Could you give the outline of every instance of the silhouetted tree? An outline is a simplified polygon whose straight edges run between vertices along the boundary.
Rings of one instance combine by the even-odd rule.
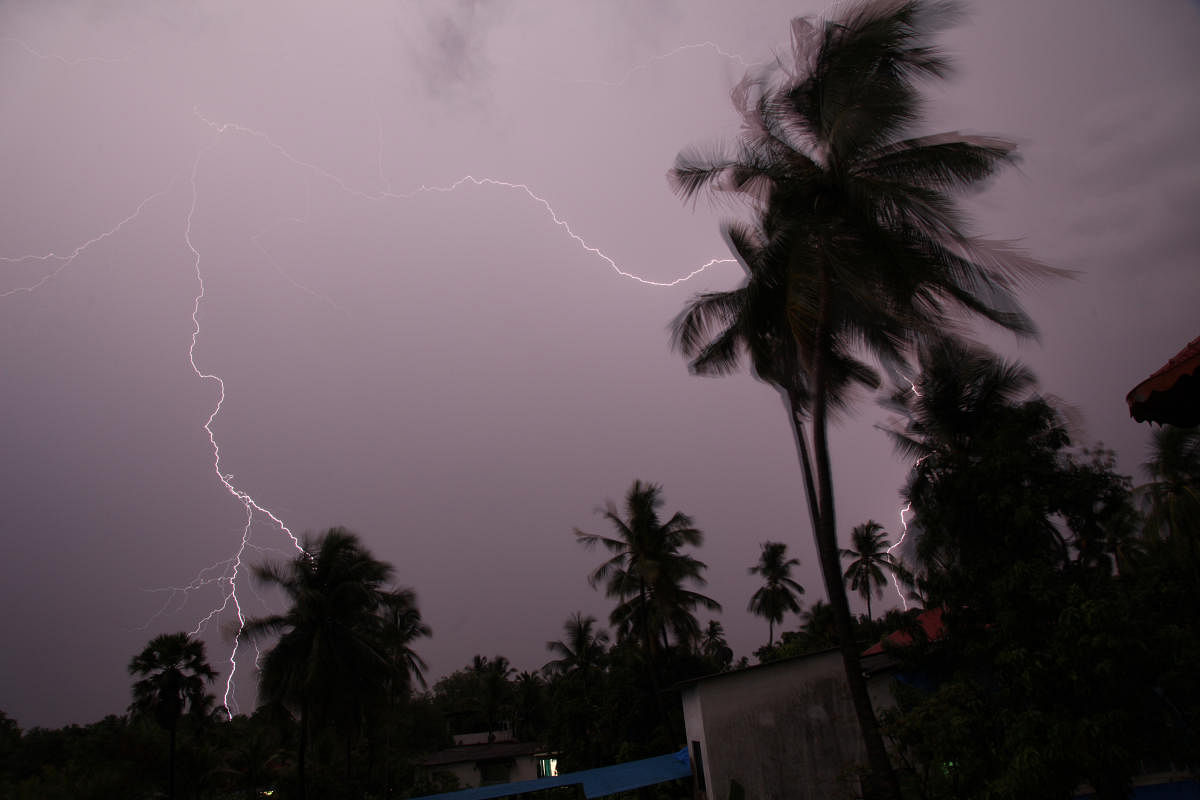
[[[600,667],[608,644],[608,635],[606,631],[595,629],[596,619],[590,615],[585,616],[580,612],[574,612],[564,624],[564,640],[547,641],[547,650],[560,657],[546,664],[544,668],[548,672],[568,674],[578,671],[588,673]]]
[[[697,606],[717,611],[721,607],[715,600],[686,587],[688,583],[703,586],[705,564],[681,549],[686,546],[700,546],[704,537],[687,515],[677,512],[664,522],[660,521],[657,510],[663,505],[660,486],[635,481],[626,495],[626,519],[622,518],[614,504],[609,501],[603,515],[617,531],[617,536],[612,538],[575,530],[576,539],[588,548],[601,545],[613,555],[588,576],[592,587],[604,582],[607,595],[620,601],[609,618],[621,637],[635,636],[652,658],[670,643],[671,634],[679,644],[688,645],[698,640],[700,629],[693,612]]]
[[[710,620],[705,628],[700,644],[700,652],[706,657],[713,661],[720,670],[727,670],[732,663],[734,654],[726,640],[722,623],[717,620]]]
[[[247,621],[245,634],[253,639],[279,637],[261,659],[259,693],[262,701],[282,703],[297,715],[299,727],[297,766],[300,798],[306,793],[306,756],[313,725],[326,726],[341,733],[346,745],[347,792],[350,784],[351,743],[370,704],[379,702],[387,685],[421,664],[409,657],[404,639],[424,635],[411,594],[389,592],[385,588],[393,567],[372,557],[354,534],[343,528],[331,528],[315,540],[305,539],[303,552],[285,565],[267,564],[254,569],[261,582],[281,588],[290,604],[284,613]]]
[[[1169,684],[1181,699],[1195,697],[1196,680],[1169,679],[1182,652],[1161,661],[1163,621],[1176,626],[1174,637],[1194,624],[1163,609],[1165,597],[1173,595],[1171,571],[1151,576],[1152,560],[1127,559],[1119,577],[1113,569],[1126,534],[1134,530],[1128,478],[1114,474],[1110,456],[1073,450],[1067,430],[1055,407],[1036,395],[1032,372],[961,342],[939,341],[921,348],[921,371],[913,386],[897,387],[896,402],[908,419],[895,438],[903,453],[917,458],[904,491],[912,506],[916,564],[930,596],[943,610],[944,638],[909,655],[904,674],[921,676],[922,690],[902,690],[900,709],[892,713],[891,731],[904,752],[921,766],[925,797],[1072,797],[1086,781],[1102,799],[1126,797],[1139,757],[1172,748],[1163,733],[1172,721],[1158,690]]]
[[[1145,509],[1145,530],[1150,537],[1168,537],[1191,563],[1194,570],[1200,569],[1200,470],[1200,430],[1169,426],[1153,431],[1149,457],[1143,465],[1151,480],[1137,488]]]
[[[863,346],[884,363],[903,363],[909,347],[931,332],[945,330],[960,312],[975,313],[1020,334],[1033,331],[1012,292],[1016,276],[1045,274],[1045,268],[1010,249],[967,236],[952,198],[1012,160],[1014,146],[1000,139],[952,134],[903,138],[921,117],[917,79],[944,77],[949,63],[933,45],[931,37],[953,19],[953,5],[911,1],[854,4],[829,22],[794,21],[792,65],[778,61],[779,80],[768,74],[749,75],[734,91],[733,100],[744,121],[741,147],[732,155],[681,153],[671,174],[678,191],[688,198],[709,187],[745,197],[757,215],[768,260],[781,262],[771,272],[779,276],[797,361],[811,394],[811,464],[804,473],[815,477],[815,503],[810,503],[822,572],[839,630],[845,668],[874,778],[868,792],[899,796],[862,676],[840,569],[826,428],[836,360],[852,346]],[[801,443],[802,460],[810,450]]]
[[[857,591],[866,601],[868,619],[873,619],[871,608],[871,595],[881,596],[887,581],[885,570],[895,575],[904,575],[904,568],[887,551],[886,531],[876,522],[869,520],[851,531],[852,548],[840,550],[841,557],[853,559],[847,566],[843,578],[849,582],[851,591]]]
[[[128,668],[130,675],[140,678],[133,685],[133,703],[130,708],[134,714],[150,714],[169,735],[168,785],[168,798],[175,798],[176,731],[185,712],[197,716],[207,715],[215,699],[206,691],[206,686],[216,677],[216,673],[206,661],[204,643],[182,632],[173,634],[161,634],[152,639],[141,652],[132,659]]]
[[[764,542],[759,562],[749,568],[750,574],[761,575],[765,582],[752,596],[749,605],[750,612],[769,620],[769,636],[767,646],[770,647],[774,640],[774,626],[782,621],[787,612],[799,613],[800,607],[798,596],[804,594],[804,588],[790,577],[791,568],[800,564],[799,558],[786,558],[786,544],[777,542]]]
[[[478,699],[480,709],[486,722],[489,743],[495,740],[494,732],[498,727],[503,712],[509,709],[512,700],[513,688],[509,679],[516,671],[505,657],[498,655],[489,660],[486,656],[475,655],[471,668],[479,680],[480,693]]]

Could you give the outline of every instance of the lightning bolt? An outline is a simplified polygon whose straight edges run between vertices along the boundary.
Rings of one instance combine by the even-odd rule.
[[[437,186],[422,185],[409,192],[394,192],[382,171],[382,154],[377,158],[384,189],[372,192],[359,189],[317,164],[298,158],[266,133],[235,122],[213,122],[194,109],[195,116],[215,133],[216,137],[199,151],[188,174],[191,198],[184,226],[184,242],[191,255],[198,289],[192,303],[192,332],[188,353],[189,364],[198,378],[216,385],[218,398],[203,427],[208,437],[213,459],[213,470],[224,489],[245,509],[246,519],[237,550],[231,558],[203,570],[191,584],[171,590],[186,593],[210,584],[221,585],[223,593],[220,603],[199,620],[192,632],[195,636],[231,608],[237,620],[237,628],[228,661],[230,666],[222,702],[232,713],[237,710],[233,697],[238,658],[246,621],[238,580],[243,568],[247,549],[251,548],[250,535],[256,514],[261,515],[288,537],[296,551],[304,552],[300,542],[282,519],[234,482],[233,476],[222,471],[220,446],[212,428],[226,401],[226,384],[219,375],[204,370],[197,364],[195,352],[201,332],[200,311],[206,294],[201,254],[192,238],[192,224],[199,206],[198,174],[204,157],[224,134],[235,133],[255,138],[292,165],[329,181],[345,194],[370,201],[410,200],[424,193],[449,193],[468,186],[501,188],[520,193],[543,209],[549,219],[584,251],[602,260],[619,276],[648,286],[673,287],[690,280],[716,264],[734,263],[734,259],[712,259],[678,278],[668,281],[654,281],[621,268],[614,259],[579,235],[545,197],[526,184],[485,177],[466,175],[447,185]],[[293,279],[276,266],[277,271],[299,288],[336,306],[332,301]],[[264,255],[268,255],[257,240],[261,232],[251,239]],[[303,218],[289,218],[290,222],[303,223]],[[223,570],[214,577],[211,572],[223,566]]]
[[[137,219],[147,205],[170,190],[173,180],[168,187],[147,197],[140,202],[134,211],[119,221],[114,226],[95,236],[74,248],[69,255],[61,255],[51,252],[41,255],[29,255],[13,257],[0,257],[0,263],[56,262],[59,264],[54,269],[32,284],[16,287],[0,293],[0,299],[21,293],[32,293],[53,279],[75,262],[78,257],[93,246],[119,232],[127,225]]]
[[[898,514],[902,530],[901,535],[896,542],[885,551],[890,555],[902,545],[908,533],[908,521],[905,515],[912,511],[912,503],[910,502],[899,510]],[[891,575],[894,587],[905,611],[909,610],[908,601],[902,590],[894,570]],[[919,398],[922,396],[915,382],[907,377],[900,375],[904,381],[909,383],[913,395]],[[915,461],[912,468],[918,467],[927,456],[923,456]]]
[[[229,563],[230,567],[224,582],[226,588],[222,603],[198,622],[192,633],[197,634],[232,605],[238,624],[229,659],[230,669],[226,681],[223,703],[229,710],[237,666],[237,656],[245,627],[246,619],[238,592],[238,579],[256,513],[263,515],[289,538],[296,551],[303,553],[303,548],[295,535],[279,517],[260,503],[248,492],[237,487],[233,481],[233,475],[222,472],[220,447],[212,427],[226,400],[226,388],[224,380],[216,374],[202,370],[196,362],[195,352],[201,330],[199,318],[201,305],[205,297],[205,287],[201,264],[201,254],[192,240],[192,225],[198,205],[197,175],[202,158],[217,144],[215,140],[200,150],[192,164],[189,180],[191,199],[184,227],[184,242],[192,255],[194,271],[198,287],[192,306],[192,331],[188,354],[189,363],[194,373],[203,381],[214,383],[218,391],[217,401],[203,427],[208,437],[212,453],[214,474],[229,494],[244,507],[246,514],[239,547]]]
[[[889,547],[886,552],[891,555],[895,549],[899,548],[904,541],[908,532],[908,528],[906,516],[911,510],[911,502],[899,511],[899,517],[902,528],[902,533],[896,543]],[[891,575],[895,590],[902,604],[905,611],[909,610],[908,601],[902,590],[898,579],[894,570]]]
[[[409,192],[394,192],[389,188],[372,193],[349,185],[344,179],[313,163],[298,158],[264,132],[233,122],[218,123],[210,120],[194,108],[194,113],[201,121],[219,134],[234,132],[256,138],[289,162],[331,182],[348,195],[368,201],[409,200],[426,193],[451,193],[465,186],[486,187],[498,187],[522,194],[542,208],[554,225],[560,228],[584,251],[602,260],[618,275],[645,285],[667,288],[676,286],[694,278],[715,265],[737,262],[731,258],[715,258],[673,280],[662,282],[649,279],[623,269],[607,254],[584,239],[556,210],[548,199],[534,191],[528,184],[489,177],[463,176],[449,184],[438,186],[421,185]]]
[[[377,162],[382,188],[376,191],[363,191],[317,164],[298,158],[266,133],[235,122],[215,123],[193,108],[194,115],[215,134],[211,141],[198,149],[186,174],[191,195],[183,223],[183,243],[190,254],[196,289],[191,306],[192,329],[187,352],[189,366],[200,381],[214,386],[216,400],[202,427],[208,439],[214,473],[221,486],[243,508],[245,516],[238,545],[231,556],[200,570],[189,584],[155,590],[169,593],[165,601],[142,628],[146,628],[178,603],[180,610],[190,593],[206,587],[220,586],[220,601],[198,619],[190,634],[196,637],[231,610],[237,625],[228,659],[229,666],[222,701],[231,715],[237,711],[234,689],[247,618],[243,604],[241,579],[250,551],[264,550],[250,540],[253,527],[260,518],[286,537],[295,552],[305,553],[299,539],[278,515],[235,482],[233,474],[223,471],[222,452],[214,427],[227,399],[226,383],[221,376],[200,366],[195,353],[201,334],[201,313],[206,297],[205,272],[201,253],[193,239],[193,223],[201,206],[198,179],[202,162],[226,133],[252,137],[292,165],[329,182],[348,195],[374,202],[411,200],[429,193],[450,193],[468,188],[497,189],[512,193],[539,207],[550,222],[585,252],[606,264],[617,276],[648,286],[668,288],[687,282],[715,265],[737,263],[733,258],[714,258],[670,281],[657,281],[624,269],[610,255],[583,238],[549,200],[526,183],[487,176],[464,175],[445,185],[421,185],[407,192],[396,192],[384,173],[382,120],[379,124]],[[54,263],[54,268],[36,281],[0,292],[0,298],[36,292],[75,263],[85,252],[134,223],[150,203],[172,190],[174,178],[167,187],[144,198],[133,211],[106,230],[80,244],[64,255],[55,252],[0,258],[0,263],[18,264],[33,262]],[[618,86],[639,71],[681,53],[705,47],[747,66],[747,61],[710,41],[682,46],[632,68]],[[120,63],[127,59],[92,57],[74,59],[48,54],[12,37],[0,37],[0,41],[13,42],[35,58],[75,66],[91,63]],[[265,229],[252,236],[252,243],[263,253],[277,273],[303,291],[338,305],[283,271],[258,240]],[[290,218],[286,221],[302,225],[308,217]]]

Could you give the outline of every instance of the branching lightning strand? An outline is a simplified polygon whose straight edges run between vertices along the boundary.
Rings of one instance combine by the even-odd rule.
[[[251,495],[234,484],[231,474],[222,473],[220,463],[221,453],[212,426],[223,406],[226,396],[224,380],[216,374],[201,370],[196,361],[195,352],[201,329],[199,319],[200,307],[205,295],[205,286],[201,266],[201,255],[191,238],[192,224],[198,203],[197,175],[200,163],[206,153],[217,144],[215,140],[197,153],[190,172],[191,199],[185,222],[184,239],[187,247],[192,254],[194,271],[199,289],[193,299],[192,314],[192,331],[188,354],[189,362],[194,373],[203,380],[214,382],[218,389],[218,399],[203,427],[208,437],[212,451],[214,472],[229,494],[242,504],[246,512],[246,520],[242,530],[240,546],[230,562],[226,592],[222,603],[198,622],[191,634],[196,635],[209,623],[232,605],[238,621],[238,627],[229,657],[230,669],[226,680],[223,703],[232,714],[237,708],[231,708],[230,696],[237,667],[237,656],[246,621],[238,593],[237,578],[242,566],[242,560],[248,545],[255,512],[262,514],[288,536],[296,550],[304,552],[299,540],[282,520],[271,511],[256,501]]]
[[[226,384],[218,374],[200,369],[195,356],[201,330],[200,313],[206,294],[201,255],[192,238],[192,224],[199,206],[198,175],[201,161],[216,144],[221,134],[231,131],[257,138],[290,163],[334,183],[344,193],[367,200],[408,200],[424,193],[451,193],[465,186],[502,188],[522,193],[541,208],[582,250],[603,260],[618,275],[648,286],[674,287],[697,276],[716,264],[737,263],[732,258],[715,258],[672,281],[655,281],[624,270],[606,253],[589,243],[558,213],[549,200],[524,183],[467,175],[445,186],[421,186],[407,193],[395,192],[385,176],[382,191],[372,193],[355,188],[336,175],[315,164],[299,159],[264,133],[236,123],[214,123],[193,109],[196,116],[219,135],[197,152],[189,172],[190,200],[184,226],[184,243],[191,254],[197,286],[192,305],[192,330],[188,351],[189,366],[199,379],[216,384],[217,399],[203,426],[209,440],[213,461],[213,470],[222,486],[243,507],[246,516],[235,555],[202,569],[188,585],[157,590],[171,593],[160,609],[147,622],[145,628],[169,609],[177,597],[206,586],[217,585],[224,587],[221,602],[200,618],[190,633],[197,636],[232,606],[238,625],[229,657],[230,669],[225,682],[223,701],[230,713],[237,712],[232,696],[246,620],[238,583],[247,549],[262,550],[249,540],[257,512],[287,536],[295,549],[304,552],[298,539],[280,517],[235,484],[232,473],[222,473],[220,447],[213,428],[226,400]],[[148,204],[171,190],[174,180],[166,188],[143,199],[133,211],[111,228],[75,247],[69,255],[53,253],[0,258],[0,263],[21,263],[33,261],[55,261],[57,266],[34,283],[0,292],[0,298],[37,291],[69,267],[89,248],[121,231],[125,226],[137,219]],[[11,41],[39,60],[54,60],[71,67],[89,63],[120,63],[127,59],[88,57],[71,60],[45,53],[13,37],[0,37],[0,41]],[[712,41],[682,46],[631,69],[618,85],[652,64],[688,50],[708,47],[725,57],[748,65],[741,57],[723,50]],[[275,265],[279,273],[305,292],[318,294],[290,277]],[[380,123],[378,169],[383,176],[382,127]],[[267,255],[255,235],[253,243]],[[256,646],[256,666],[260,654]]]
[[[908,522],[906,514],[911,512],[913,503],[909,502],[899,510],[899,518],[902,530],[901,535],[895,543],[887,549],[888,555],[892,555],[893,551],[901,546],[908,534]],[[908,601],[902,590],[896,572],[891,573],[893,585],[905,611],[909,609]],[[913,395],[918,398],[922,396],[915,382],[908,378],[901,376],[903,380],[909,383]],[[923,456],[914,462],[913,468],[918,467],[927,456]]]
[[[58,266],[31,285],[18,287],[0,293],[0,299],[20,293],[31,293],[39,289],[67,268],[83,253],[94,245],[114,235],[131,222],[138,218],[148,204],[169,191],[173,184],[173,180],[168,187],[143,199],[133,212],[118,222],[115,226],[88,240],[73,249],[70,255],[59,255],[53,252],[42,255],[31,255],[12,257],[0,257],[0,262],[9,263],[23,263],[33,261],[60,261]]]
[[[567,220],[563,219],[549,201],[526,184],[487,177],[464,176],[447,185],[439,186],[422,185],[410,192],[400,193],[392,191],[367,192],[350,185],[340,177],[315,164],[298,158],[264,132],[233,122],[217,123],[206,118],[198,110],[194,110],[195,115],[210,128],[221,134],[232,131],[259,139],[282,157],[297,166],[310,171],[332,182],[347,194],[369,201],[394,200],[410,200],[424,193],[450,193],[466,185],[498,187],[520,192],[542,207],[555,225],[562,229],[580,248],[604,261],[617,274],[645,285],[668,288],[676,286],[690,280],[716,264],[737,263],[733,258],[714,258],[676,279],[663,282],[651,280],[624,270],[608,255],[575,232]]]

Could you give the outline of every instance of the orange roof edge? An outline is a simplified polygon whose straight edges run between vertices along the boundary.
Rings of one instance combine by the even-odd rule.
[[[1187,426],[1194,425],[1200,417],[1200,409],[1194,401],[1196,389],[1193,382],[1200,378],[1200,337],[1197,337],[1159,369],[1132,389],[1127,395],[1126,399],[1132,417],[1139,422],[1149,421]],[[1183,392],[1183,397],[1174,396]]]

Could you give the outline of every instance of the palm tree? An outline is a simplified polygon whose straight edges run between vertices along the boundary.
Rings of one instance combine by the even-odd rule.
[[[498,655],[491,659],[480,655],[474,655],[471,671],[478,678],[480,694],[477,699],[488,730],[488,742],[494,741],[494,732],[498,727],[500,716],[512,699],[513,689],[509,679],[516,671],[506,657]]]
[[[704,631],[699,648],[701,653],[706,657],[712,660],[723,670],[727,669],[733,660],[733,652],[726,641],[722,623],[715,619],[709,621]]]
[[[933,331],[953,329],[964,314],[977,314],[1019,334],[1032,334],[1033,326],[1013,295],[1018,279],[1049,273],[1048,269],[1007,246],[968,236],[952,197],[1014,160],[1015,146],[1001,139],[955,133],[905,138],[922,116],[916,80],[943,77],[950,66],[931,39],[954,18],[952,3],[868,2],[849,6],[839,19],[817,23],[802,18],[793,22],[793,64],[746,76],[732,96],[744,122],[742,143],[734,154],[681,153],[671,174],[677,190],[687,199],[707,188],[730,192],[749,201],[763,235],[762,250],[784,298],[798,366],[805,375],[811,399],[809,443],[798,441],[806,475],[806,489],[816,493],[810,507],[825,586],[837,620],[845,668],[878,791],[899,795],[861,674],[840,568],[826,427],[838,358],[861,348],[886,364],[903,365],[913,344]]]
[[[753,375],[779,392],[785,404],[797,448],[814,532],[817,528],[819,509],[804,425],[808,419],[812,400],[809,377],[801,360],[802,348],[798,345],[788,307],[786,260],[778,258],[767,246],[767,235],[761,228],[742,222],[723,223],[722,234],[746,275],[743,285],[730,291],[703,293],[694,298],[672,322],[672,346],[690,358],[689,367],[693,374],[708,376],[728,375],[739,369],[743,354],[748,354]],[[829,403],[835,408],[845,408],[853,387],[879,388],[878,374],[840,348],[830,356]]]
[[[661,649],[669,646],[671,634],[677,644],[686,645],[695,641],[701,633],[693,612],[697,606],[720,611],[720,605],[709,597],[686,587],[687,583],[703,586],[706,565],[680,549],[686,546],[700,546],[704,537],[687,515],[677,511],[665,522],[659,521],[658,510],[663,504],[660,486],[635,480],[626,496],[626,520],[610,500],[602,514],[618,532],[615,538],[575,531],[576,539],[588,549],[600,544],[613,555],[589,575],[589,583],[594,587],[604,581],[607,595],[620,601],[609,617],[621,638],[632,637],[639,639],[652,660]]]
[[[392,567],[371,557],[355,534],[343,528],[332,528],[314,541],[306,539],[302,553],[285,565],[267,564],[254,569],[261,582],[281,588],[291,604],[286,612],[246,622],[245,632],[252,640],[278,635],[277,642],[261,659],[259,693],[264,702],[280,702],[299,717],[298,763],[299,797],[305,797],[305,758],[312,725],[327,725],[340,731],[346,740],[347,774],[350,769],[350,744],[368,705],[376,700],[395,670],[384,644],[380,613],[398,605],[383,587],[392,574]]]
[[[546,707],[546,684],[536,672],[523,671],[518,674],[514,683],[514,737],[520,741],[536,741],[540,739],[545,727]]]
[[[903,567],[887,550],[887,532],[876,521],[868,520],[851,531],[852,548],[840,550],[841,557],[853,559],[844,572],[843,579],[850,582],[849,590],[859,592],[866,602],[868,619],[873,619],[871,607],[871,595],[881,596],[887,581],[884,570],[898,576],[906,574]]]
[[[840,643],[832,606],[824,601],[819,600],[801,615],[801,624],[800,631],[804,652],[835,647]]]
[[[1152,480],[1137,489],[1145,499],[1147,507],[1146,526],[1148,534],[1155,537],[1164,535],[1197,538],[1200,534],[1200,430],[1167,426],[1154,431],[1148,460],[1142,465]]]
[[[787,612],[797,613],[801,610],[797,597],[805,592],[804,588],[790,577],[791,568],[800,564],[797,558],[786,559],[786,544],[778,542],[764,542],[758,564],[749,568],[750,574],[758,574],[764,578],[764,585],[757,589],[750,600],[749,608],[751,612],[768,620],[769,630],[768,647],[772,646],[774,625],[782,621]]]
[[[414,640],[432,636],[431,628],[423,622],[416,601],[415,593],[409,589],[401,589],[383,594],[380,599],[381,605],[378,613],[379,623],[379,647],[390,668],[389,686],[393,687],[393,694],[406,695],[411,691],[413,680],[423,688],[427,687],[424,674],[428,666],[412,647]]]
[[[983,348],[955,339],[930,340],[920,348],[920,375],[915,384],[898,387],[889,404],[906,417],[904,429],[889,432],[899,453],[915,463],[904,492],[914,508],[915,559],[927,582],[932,577],[962,575],[965,591],[973,591],[972,581],[991,572],[997,549],[1005,550],[1009,559],[1016,560],[1034,556],[1065,562],[1068,545],[1052,518],[1064,497],[1060,452],[1070,441],[1057,412],[1043,399],[1035,395],[1036,377],[1021,363],[1003,361]],[[1022,476],[1023,484],[1008,486],[996,476]],[[948,602],[945,596],[933,596],[934,602]]]
[[[565,640],[547,641],[546,648],[559,657],[545,665],[545,670],[550,673],[567,674],[580,673],[587,674],[601,665],[609,639],[607,632],[602,630],[594,631],[596,620],[592,615],[585,616],[580,612],[574,612],[564,624]]]
[[[140,653],[131,660],[127,671],[140,679],[133,684],[133,697],[132,712],[153,714],[158,724],[169,732],[168,795],[172,800],[175,796],[175,768],[176,734],[179,721],[186,712],[198,717],[206,715],[215,699],[204,688],[216,677],[216,673],[206,661],[204,643],[182,632],[173,634],[161,634],[152,639]]]
[[[1166,538],[1165,547],[1173,550],[1189,563],[1194,574],[1200,578],[1200,431],[1175,427],[1164,427],[1154,431],[1148,460],[1142,466],[1152,480],[1136,488],[1145,510],[1145,533],[1152,539]]]

